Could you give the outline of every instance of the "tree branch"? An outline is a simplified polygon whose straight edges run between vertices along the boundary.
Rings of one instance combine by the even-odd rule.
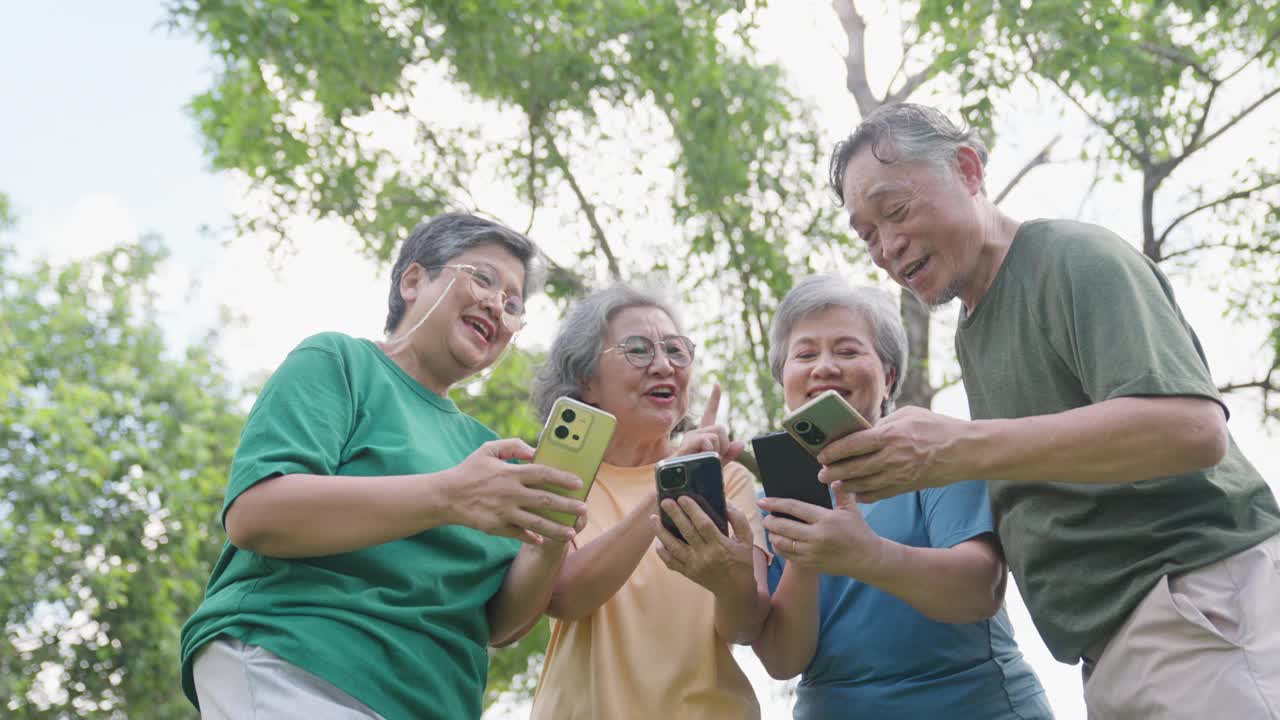
[[[1179,48],[1170,48],[1143,41],[1138,47],[1154,55],[1191,68],[1199,75],[1211,82],[1216,82],[1208,70],[1193,57]]]
[[[1197,213],[1237,200],[1246,198],[1255,193],[1280,184],[1280,175],[1259,183],[1252,187],[1239,190],[1204,203],[1185,212],[1174,219],[1162,232],[1157,243],[1163,245],[1172,230],[1181,223]]]
[[[1161,262],[1177,257],[1209,250],[1233,250],[1239,252],[1244,252],[1260,254],[1280,254],[1280,249],[1270,244],[1251,244],[1243,243],[1207,242],[1195,245],[1162,255]]]
[[[1042,149],[1023,166],[997,195],[993,201],[993,204],[999,205],[1016,185],[1032,170],[1040,165],[1049,163],[1051,150],[1061,138],[1060,134],[1054,136]]]
[[[905,101],[911,94],[923,84],[934,77],[937,73],[935,66],[930,64],[918,72],[908,77],[902,87],[888,95],[884,102],[887,103],[893,103]]]
[[[1262,105],[1280,93],[1280,85],[1271,89],[1250,105],[1230,119],[1220,127],[1185,152],[1183,157],[1188,156],[1211,143]]]
[[[1249,389],[1260,389],[1266,392],[1280,392],[1280,384],[1275,383],[1270,376],[1256,380],[1240,383],[1231,383],[1219,386],[1218,389],[1219,393],[1224,394],[1240,390]]]
[[[1088,110],[1075,96],[1053,77],[1042,75],[1040,77],[1044,78],[1050,82],[1098,127],[1104,131],[1123,149],[1145,167],[1151,165],[1149,154],[1145,152],[1140,152],[1118,134],[1112,124],[1105,123]]]
[[[865,39],[866,23],[855,7],[852,0],[833,0],[832,6],[840,21],[848,40],[848,50],[845,58],[846,72],[846,87],[853,96],[862,116],[867,116],[883,103],[871,91],[867,77]]]
[[[586,196],[569,167],[567,160],[559,150],[553,138],[549,134],[547,138],[549,157],[552,163],[564,173],[566,180],[577,199],[586,216],[596,241],[597,246],[605,257],[609,268],[610,275],[616,280],[622,280],[621,271],[603,228],[598,220],[595,207]]]
[[[1267,52],[1280,37],[1280,29],[1277,29],[1263,42],[1259,50],[1246,60],[1234,70],[1222,78],[1221,82],[1224,83],[1232,79]]]

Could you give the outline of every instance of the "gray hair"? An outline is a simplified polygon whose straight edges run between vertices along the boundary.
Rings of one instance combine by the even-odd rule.
[[[544,422],[558,397],[565,396],[580,400],[586,384],[597,370],[599,359],[604,350],[611,320],[621,311],[633,307],[654,307],[666,313],[680,331],[680,319],[671,303],[654,290],[642,289],[618,282],[607,288],[596,291],[576,301],[570,308],[549,350],[546,361],[535,377],[532,388],[532,403],[538,418]],[[677,425],[676,431],[682,431],[691,426],[687,417]]]
[[[881,405],[882,417],[893,411],[907,373],[909,355],[907,335],[898,309],[888,293],[874,287],[852,287],[839,277],[819,274],[807,277],[796,283],[779,304],[770,329],[770,360],[772,373],[776,381],[781,382],[790,336],[796,325],[811,314],[830,308],[845,308],[860,314],[872,327],[874,348],[886,372],[894,370],[895,378],[888,395]]]
[[[537,287],[535,261],[537,249],[533,242],[524,235],[501,224],[466,213],[443,213],[424,223],[418,225],[404,242],[392,271],[385,332],[392,333],[402,319],[407,307],[399,288],[403,275],[411,264],[416,263],[424,268],[437,268],[448,263],[458,255],[473,248],[486,245],[495,245],[506,249],[522,263],[525,271],[525,279],[522,294],[528,296],[530,286]],[[428,277],[434,279],[440,272],[436,270],[428,270]]]
[[[988,157],[987,147],[971,127],[956,124],[936,108],[910,103],[892,103],[881,106],[867,116],[847,138],[837,143],[832,152],[829,169],[829,182],[831,188],[841,203],[845,203],[844,186],[847,167],[852,157],[864,148],[869,148],[873,156],[883,164],[901,162],[924,161],[932,164],[942,171],[954,168],[956,153],[962,146],[975,150],[984,168]]]

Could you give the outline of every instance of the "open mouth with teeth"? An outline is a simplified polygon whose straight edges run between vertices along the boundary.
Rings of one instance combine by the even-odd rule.
[[[494,333],[493,327],[484,322],[473,317],[463,316],[463,322],[480,336],[486,343],[492,340]]]
[[[811,399],[828,390],[832,390],[848,401],[852,395],[852,391],[846,388],[829,386],[822,386],[813,389],[808,392],[806,396],[807,399]]]
[[[675,388],[672,386],[658,386],[648,390],[645,394],[647,396],[662,400],[669,400],[675,398]]]
[[[930,258],[926,256],[926,257],[913,263],[905,268],[902,272],[902,276],[908,281],[913,280],[927,264]]]

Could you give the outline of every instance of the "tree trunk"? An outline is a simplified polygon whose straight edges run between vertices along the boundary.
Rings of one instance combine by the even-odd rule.
[[[930,320],[930,310],[908,290],[902,289],[900,293],[901,315],[907,331],[909,352],[909,368],[897,403],[900,407],[909,405],[929,408],[936,390],[930,382],[929,373],[930,344],[929,340]]]

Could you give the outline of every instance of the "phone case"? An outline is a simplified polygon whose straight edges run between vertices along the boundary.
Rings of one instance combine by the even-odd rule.
[[[558,487],[544,486],[539,488],[581,500],[586,499],[616,428],[616,418],[611,414],[568,397],[560,397],[556,401],[540,435],[533,461],[575,474],[583,481],[583,485],[577,492]],[[572,526],[578,517],[570,513],[535,509],[536,513],[561,524]]]
[[[830,509],[833,503],[828,487],[819,481],[817,476],[822,467],[806,449],[786,431],[777,431],[752,438],[751,443],[766,496],[795,499]],[[797,519],[785,513],[776,513],[780,518]]]
[[[674,499],[686,495],[692,497],[712,520],[723,534],[728,535],[728,528],[722,469],[719,456],[716,452],[703,452],[670,458],[658,462],[655,467],[655,477],[657,484],[659,502],[666,498]],[[683,541],[683,537],[674,523],[665,512],[660,510],[661,521],[667,530]]]
[[[867,421],[834,390],[828,390],[796,409],[783,420],[783,427],[795,440],[815,457],[830,443],[853,432],[871,427]]]

